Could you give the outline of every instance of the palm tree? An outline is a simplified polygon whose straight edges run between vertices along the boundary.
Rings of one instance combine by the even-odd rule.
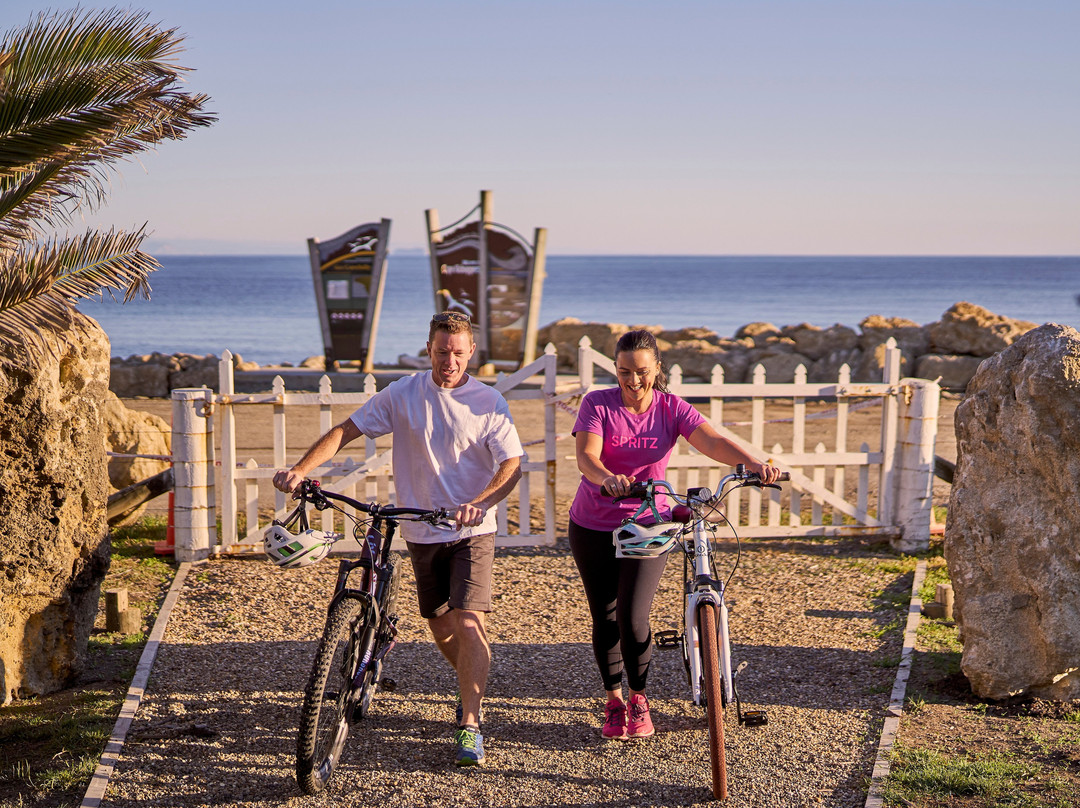
[[[126,301],[140,294],[149,297],[148,275],[160,265],[140,248],[146,225],[134,232],[91,230],[77,237],[59,233],[80,209],[93,210],[105,201],[110,170],[119,161],[165,140],[183,139],[192,128],[212,124],[217,117],[202,110],[209,96],[189,94],[179,89],[186,69],[174,62],[183,38],[178,32],[149,22],[146,12],[113,9],[94,11],[77,9],[69,12],[42,13],[22,28],[7,33],[0,42],[0,359],[33,356],[46,350],[45,332],[62,333],[71,324],[74,301],[107,292],[122,292]]]

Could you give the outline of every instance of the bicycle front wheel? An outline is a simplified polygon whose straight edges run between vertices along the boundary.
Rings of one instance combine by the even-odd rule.
[[[723,725],[724,714],[723,705],[723,692],[719,669],[719,656],[716,606],[711,603],[703,603],[698,609],[699,634],[702,653],[703,673],[709,736],[713,797],[722,800],[727,798],[727,779]]]
[[[362,619],[362,603],[346,597],[331,607],[304,696],[298,737],[296,771],[297,781],[304,793],[312,794],[322,790],[340,761],[349,729],[351,690],[352,677],[359,657],[360,638],[368,632],[358,624]]]

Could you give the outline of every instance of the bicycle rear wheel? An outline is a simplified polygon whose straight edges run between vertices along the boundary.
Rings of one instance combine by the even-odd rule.
[[[344,598],[331,608],[315,658],[303,702],[298,739],[296,769],[297,781],[304,793],[313,794],[324,788],[340,761],[349,730],[352,675],[363,653],[363,638],[370,635],[366,626],[358,625],[363,619],[363,605],[354,599]]]
[[[698,622],[700,642],[702,650],[703,673],[709,736],[713,797],[722,800],[727,798],[727,779],[723,724],[724,717],[723,702],[723,690],[719,670],[717,619],[716,606],[711,603],[703,603],[698,610]]]

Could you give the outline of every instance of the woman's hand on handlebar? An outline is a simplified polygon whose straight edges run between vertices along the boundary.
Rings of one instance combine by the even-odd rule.
[[[782,472],[776,467],[769,464],[764,464],[756,463],[747,465],[747,470],[753,473],[757,474],[763,484],[774,484],[782,478]]]
[[[607,496],[616,497],[627,496],[630,492],[631,486],[635,481],[637,477],[616,474],[605,477],[600,486],[601,492]]]

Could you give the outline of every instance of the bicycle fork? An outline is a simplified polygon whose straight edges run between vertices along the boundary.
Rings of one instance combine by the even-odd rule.
[[[699,611],[702,605],[711,603],[716,609],[717,618],[718,660],[725,702],[730,701],[733,693],[733,682],[728,628],[728,612],[724,599],[724,583],[714,580],[710,562],[709,539],[699,521],[695,522],[693,532],[693,550],[692,555],[694,575],[692,582],[687,581],[684,652],[686,654],[693,704],[702,705],[703,659],[701,645],[701,627],[699,621]]]
[[[699,609],[703,604],[710,603],[714,605],[717,611],[719,670],[723,687],[725,703],[731,700],[733,685],[730,650],[728,639],[728,614],[726,605],[723,600],[722,594],[711,587],[688,592],[686,603],[684,652],[687,656],[688,670],[693,703],[700,706],[703,702],[704,695],[702,685],[704,672],[701,642],[701,626],[699,620]]]

